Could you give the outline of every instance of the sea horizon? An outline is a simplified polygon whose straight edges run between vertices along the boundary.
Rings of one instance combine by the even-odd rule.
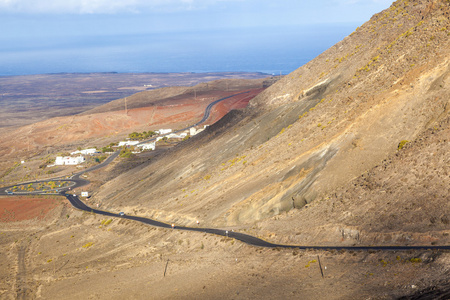
[[[70,36],[48,36],[0,38],[0,76],[10,76],[71,73],[194,73],[225,72],[256,72],[272,75],[288,74],[305,64],[352,32],[357,24],[328,24],[299,29],[295,27],[253,28],[243,30],[233,29],[196,32],[188,31],[184,32],[157,34]]]

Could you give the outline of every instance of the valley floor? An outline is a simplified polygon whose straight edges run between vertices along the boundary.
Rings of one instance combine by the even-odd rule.
[[[424,251],[394,252],[371,251],[367,252],[344,251],[340,252],[305,251],[261,248],[248,246],[234,240],[206,234],[154,228],[127,220],[113,219],[109,221],[98,216],[74,210],[65,203],[61,203],[49,214],[50,220],[31,222],[2,223],[0,227],[1,241],[1,278],[0,295],[1,299],[124,299],[259,299],[393,299],[418,292],[436,282],[444,284],[450,262],[450,253]]]

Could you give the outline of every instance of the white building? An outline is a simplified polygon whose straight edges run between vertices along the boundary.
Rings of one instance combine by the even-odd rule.
[[[75,155],[79,154],[84,155],[92,155],[96,153],[97,151],[97,149],[93,148],[89,148],[91,149],[78,150],[74,152],[71,153],[71,155]]]
[[[165,136],[170,139],[171,138],[177,138],[182,139],[186,137],[187,135],[187,133],[185,132],[178,134],[172,133]]]
[[[83,156],[73,157],[68,157],[70,156],[65,157],[58,156],[55,160],[55,164],[53,165],[77,165],[82,163],[85,162],[85,158]]]
[[[141,144],[143,145],[138,145],[138,147],[139,147],[143,150],[155,150],[156,146],[156,142],[149,142],[151,143]]]
[[[163,135],[168,134],[172,132],[172,129],[159,129],[161,130],[156,130],[155,132],[161,135]]]
[[[190,132],[190,136],[193,136],[198,134],[205,130],[208,125],[205,125],[204,127],[197,130],[195,127],[191,127],[189,130]]]
[[[118,147],[127,146],[133,146],[139,144],[139,141],[121,141],[120,143],[119,141]]]

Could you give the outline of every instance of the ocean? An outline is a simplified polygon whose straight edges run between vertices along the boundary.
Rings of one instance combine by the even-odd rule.
[[[35,36],[0,37],[0,76],[6,76],[53,73],[79,73],[102,72],[136,73],[151,72],[218,72],[237,71],[260,72],[271,74],[287,74],[303,65],[348,35],[356,28],[356,24],[312,25],[300,28],[290,27],[266,28],[234,29],[210,31],[182,32],[169,32],[158,34],[114,35]]]

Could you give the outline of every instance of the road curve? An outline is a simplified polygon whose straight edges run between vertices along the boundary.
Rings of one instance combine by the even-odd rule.
[[[259,238],[243,233],[219,229],[209,228],[193,227],[177,226],[147,218],[137,216],[123,215],[106,211],[91,208],[81,201],[76,195],[68,194],[63,190],[59,194],[66,197],[75,208],[96,214],[132,220],[144,223],[152,226],[177,230],[181,230],[207,233],[232,238],[253,246],[277,248],[313,249],[318,250],[340,250],[369,251],[367,250],[394,251],[423,250],[450,250],[450,246],[312,246],[288,245],[271,243]],[[61,179],[63,180],[75,182],[72,188],[82,187],[90,182],[79,177],[85,173],[90,172],[105,167],[115,159],[119,155],[119,151],[116,151],[102,163],[98,165],[74,174],[70,179]],[[206,107],[204,115],[200,121],[193,125],[175,132],[180,132],[203,123],[209,118],[212,107],[216,104],[220,102],[238,95],[250,93],[247,91],[225,97],[217,100],[211,103]],[[0,190],[0,195],[7,195],[6,190],[11,187],[5,187]],[[155,140],[155,138],[141,142],[140,144],[146,143]],[[59,178],[49,180],[60,180]]]
[[[371,250],[392,251],[423,250],[450,250],[450,246],[312,246],[290,245],[271,243],[259,238],[246,234],[238,232],[220,229],[195,227],[175,226],[148,218],[136,216],[124,215],[91,208],[84,203],[76,196],[62,192],[61,195],[65,196],[75,208],[85,211],[101,215],[137,221],[146,224],[157,227],[179,230],[207,233],[222,236],[232,238],[253,246],[276,248],[290,248],[304,250],[308,249],[319,250],[342,250],[365,251]]]
[[[189,129],[197,126],[205,122],[209,117],[213,106],[223,101],[242,94],[250,93],[250,91],[244,91],[246,92],[242,92],[225,97],[221,98],[210,103],[205,109],[205,111],[202,119],[198,122],[190,126],[175,131],[172,133],[177,133],[182,132]],[[140,145],[148,143],[156,140],[156,138],[150,138],[152,139],[145,140],[138,143],[137,145]]]
[[[110,164],[120,153],[120,151],[116,151],[106,159],[100,164],[84,170],[77,173],[73,174],[70,178],[75,181],[78,180],[83,180],[79,177],[85,173],[97,170],[102,168]]]
[[[34,183],[38,183],[51,181],[56,180],[61,180],[73,182],[74,184],[69,187],[72,189],[78,188],[89,184],[90,182],[86,180],[79,177],[85,173],[97,170],[102,168],[106,166],[112,162],[120,153],[120,151],[116,151],[103,162],[100,164],[84,170],[74,174],[68,179],[60,178],[46,179],[48,180],[31,181]],[[198,122],[193,125],[187,127],[176,131],[174,133],[182,132],[191,128],[199,125],[205,122],[209,118],[212,107],[220,102],[242,94],[250,93],[250,91],[245,91],[239,93],[227,96],[214,101],[209,104],[206,108],[202,119]],[[0,189],[0,195],[10,195],[6,192],[14,186],[8,186]],[[40,192],[25,192],[23,193],[16,193],[17,195],[38,194]],[[142,141],[138,145],[144,144],[157,139],[153,138],[148,140]],[[57,189],[61,191],[67,190],[68,188]],[[20,185],[32,182],[29,182],[18,184]]]
[[[205,112],[203,117],[200,121],[195,124],[191,126],[181,130],[182,131],[189,129],[189,128],[197,126],[201,124],[207,120],[209,118],[212,107],[218,103],[233,97],[244,94],[249,93],[250,93],[250,91],[247,91],[243,92],[235,94],[219,99],[212,102],[206,107]]]

